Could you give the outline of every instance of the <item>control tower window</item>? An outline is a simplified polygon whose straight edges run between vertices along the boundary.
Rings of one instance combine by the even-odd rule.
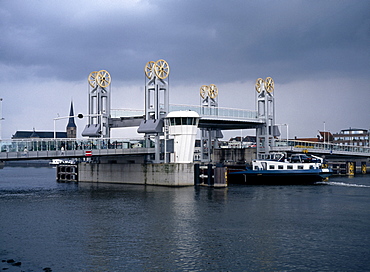
[[[197,119],[193,117],[172,117],[174,118],[169,118],[171,127],[172,126],[177,125],[196,125],[196,123]]]

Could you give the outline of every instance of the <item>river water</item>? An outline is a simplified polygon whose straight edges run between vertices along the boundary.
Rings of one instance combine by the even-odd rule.
[[[55,168],[6,167],[0,171],[0,269],[8,271],[370,271],[370,175],[359,175],[353,178],[343,177],[333,177],[327,185],[285,186],[257,186],[235,185],[220,189],[187,187],[179,188],[132,185],[125,185],[57,183],[55,179]],[[20,266],[8,263],[10,259],[21,262]]]

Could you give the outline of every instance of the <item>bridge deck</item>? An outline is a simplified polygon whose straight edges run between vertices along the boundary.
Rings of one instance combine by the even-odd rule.
[[[175,111],[185,111],[189,110],[197,112],[201,117],[207,117],[218,118],[226,120],[245,120],[256,121],[258,120],[257,111],[222,107],[208,107],[192,105],[170,104],[169,109],[170,112]],[[135,116],[144,116],[145,114],[144,110],[128,109],[111,109],[111,118],[115,118]]]
[[[6,140],[0,141],[0,161],[15,160],[45,159],[62,158],[78,158],[87,156],[87,151],[91,151],[92,156],[117,156],[128,155],[126,156],[154,154],[156,150],[152,147],[145,147],[145,143],[144,139],[123,139],[113,138],[109,139],[103,138],[98,139],[34,139],[12,140]],[[290,152],[298,153],[307,152],[315,154],[345,156],[353,156],[357,157],[370,158],[370,148],[366,147],[342,145],[327,143],[310,142],[289,140],[277,140],[271,151]]]
[[[209,107],[189,105],[170,104],[170,111],[190,110],[196,112],[200,115],[199,128],[206,128],[226,130],[235,129],[246,129],[253,128],[265,122],[257,117],[257,111],[240,109],[217,107]],[[112,109],[110,121],[112,127],[125,127],[138,126],[144,118],[144,110],[120,109]]]
[[[137,155],[145,155],[154,153],[156,149],[149,147],[143,147],[144,142],[143,139],[138,140],[120,139],[113,138],[111,139],[105,139],[32,139],[16,140],[0,141],[0,146],[1,150],[0,155],[0,161],[15,160],[45,159],[62,158],[74,158],[85,157],[90,155],[94,156]]]

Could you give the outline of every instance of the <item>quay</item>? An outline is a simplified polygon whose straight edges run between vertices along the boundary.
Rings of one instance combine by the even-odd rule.
[[[0,140],[0,161],[51,159],[74,159],[77,163],[57,165],[56,179],[60,182],[70,182],[120,183],[171,186],[186,186],[201,185],[217,187],[225,187],[232,181],[228,175],[228,168],[244,167],[254,159],[272,152],[306,153],[324,156],[336,174],[355,174],[359,168],[361,173],[367,173],[370,155],[370,146],[352,146],[304,141],[279,139],[280,132],[275,120],[274,84],[273,78],[258,79],[255,86],[257,110],[235,109],[219,107],[218,88],[213,84],[200,86],[200,105],[173,105],[169,103],[169,91],[167,78],[169,74],[169,66],[165,60],[147,62],[144,71],[146,76],[145,85],[144,110],[111,109],[111,99],[110,74],[104,70],[92,72],[87,79],[90,86],[88,103],[87,124],[82,133],[83,138],[77,138],[73,118],[77,117],[82,118],[82,114],[74,116],[72,108],[68,117],[70,130],[67,138],[58,138],[54,128],[54,138],[42,138],[34,137],[23,139]],[[220,148],[219,141],[223,137],[222,130],[254,129],[256,133],[256,146],[251,148]],[[115,138],[110,137],[112,128],[137,127],[137,132],[144,135],[139,139]],[[197,135],[200,135],[199,146],[195,147]]]

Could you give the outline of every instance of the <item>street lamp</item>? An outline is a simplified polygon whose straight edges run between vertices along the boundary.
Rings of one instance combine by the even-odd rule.
[[[57,120],[66,119],[73,117],[79,117],[77,118],[81,119],[86,116],[87,117],[92,117],[103,116],[103,114],[90,114],[84,115],[80,113],[80,114],[72,116],[70,116],[58,117],[53,119],[54,121],[54,139],[56,139],[56,122]]]
[[[84,117],[83,114],[77,114],[79,115],[70,116],[58,117],[53,119],[54,121],[54,139],[56,139],[56,121],[58,120],[72,118],[77,117],[81,119]]]

